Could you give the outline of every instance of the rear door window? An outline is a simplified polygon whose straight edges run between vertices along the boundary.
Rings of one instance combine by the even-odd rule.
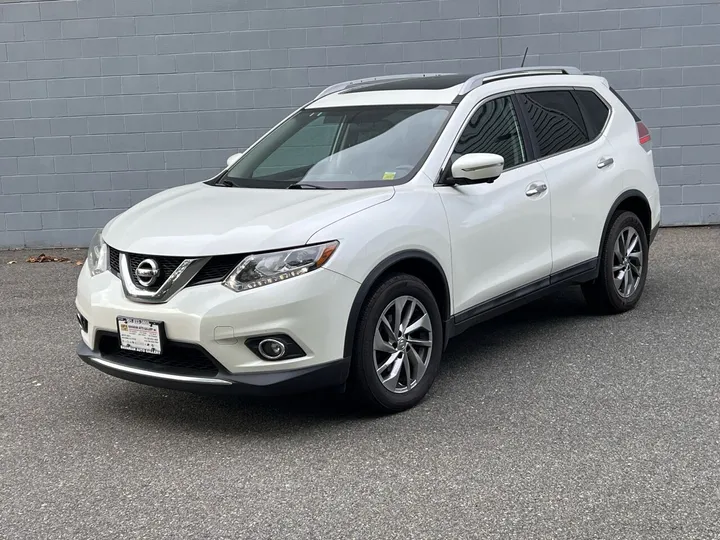
[[[590,142],[591,138],[586,127],[579,105],[569,90],[544,90],[518,94],[519,99],[527,112],[532,126],[535,132],[541,157],[546,157],[578,147]]]
[[[572,92],[580,105],[584,110],[586,122],[589,134],[591,140],[596,138],[602,131],[607,121],[610,112],[608,107],[596,93],[590,90],[576,90]]]

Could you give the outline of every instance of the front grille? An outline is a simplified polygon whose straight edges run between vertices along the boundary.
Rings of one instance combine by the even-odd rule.
[[[176,342],[167,341],[163,344],[163,355],[156,355],[120,349],[119,340],[116,334],[101,334],[98,343],[98,349],[104,358],[124,365],[152,371],[182,375],[193,375],[212,376],[218,374],[218,367],[213,361],[211,356],[205,350],[198,346]]]
[[[155,291],[164,283],[183,261],[186,257],[157,256],[126,253],[130,266],[130,276],[135,286],[151,291]],[[225,255],[213,256],[190,282],[189,286],[220,282],[224,280],[230,273],[244,258],[245,254],[236,254],[232,255]],[[154,259],[158,264],[161,271],[160,275],[154,286],[147,288],[140,285],[135,275],[135,270],[142,261],[149,258]],[[117,276],[120,272],[120,251],[108,245],[110,269]]]
[[[119,275],[120,269],[120,265],[119,258],[120,252],[114,248],[108,246],[109,254],[109,261],[111,270],[114,274]]]
[[[191,281],[188,286],[190,286],[223,281],[242,260],[245,255],[222,255],[212,257]]]
[[[174,257],[134,254],[128,253],[127,256],[130,268],[130,276],[136,286],[145,288],[149,290],[155,290],[163,284],[185,259],[184,257]],[[135,272],[139,264],[146,259],[152,259],[156,261],[160,269],[160,274],[153,287],[145,287],[138,282]]]

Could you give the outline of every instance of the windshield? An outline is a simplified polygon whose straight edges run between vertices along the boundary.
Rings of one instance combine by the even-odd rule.
[[[364,106],[363,107],[303,110],[284,122],[241,157],[239,161],[215,182],[217,186],[287,189],[291,187],[323,189],[337,189],[399,184],[409,180],[421,166],[452,112],[451,106]]]

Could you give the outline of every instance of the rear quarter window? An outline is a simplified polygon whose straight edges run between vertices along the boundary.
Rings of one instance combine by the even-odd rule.
[[[601,132],[607,121],[610,111],[607,105],[593,91],[587,90],[574,90],[574,95],[584,112],[589,137],[591,140],[597,137]]]

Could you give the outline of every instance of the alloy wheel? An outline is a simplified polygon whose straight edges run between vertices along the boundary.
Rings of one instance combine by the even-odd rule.
[[[417,299],[411,296],[401,296],[392,301],[383,311],[376,326],[373,345],[374,364],[377,376],[386,389],[394,393],[405,393],[413,389],[423,377],[426,371],[432,354],[433,334],[431,319],[425,306]]]
[[[643,251],[642,244],[638,231],[633,227],[626,227],[621,232],[616,240],[614,247],[612,269],[614,283],[616,290],[621,297],[626,298],[630,297],[637,289],[641,280],[643,269]]]

